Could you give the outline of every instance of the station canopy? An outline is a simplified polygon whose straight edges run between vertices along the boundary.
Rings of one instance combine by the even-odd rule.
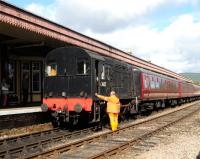
[[[33,14],[15,6],[3,1],[0,1],[0,43],[8,45],[9,49],[13,49],[17,52],[19,50],[25,55],[30,55],[32,50],[35,53],[42,48],[43,52],[47,52],[54,48],[70,45],[78,46],[106,56],[112,57],[126,62],[136,66],[162,74],[189,82],[193,81],[189,79],[176,73],[141,59],[126,53],[116,48],[84,35],[65,27]]]

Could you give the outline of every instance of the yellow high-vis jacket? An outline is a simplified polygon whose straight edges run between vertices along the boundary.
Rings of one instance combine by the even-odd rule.
[[[114,95],[107,97],[108,96],[97,95],[97,97],[103,100],[107,101],[107,112],[110,113],[119,113],[120,111],[120,103],[119,98]]]

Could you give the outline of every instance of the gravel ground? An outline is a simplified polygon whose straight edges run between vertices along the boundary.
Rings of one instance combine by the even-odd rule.
[[[199,153],[199,157],[198,159],[200,159],[200,111],[193,116],[189,118],[183,120],[179,123],[176,124],[153,136],[142,141],[125,152],[119,155],[111,157],[113,159],[119,159],[123,158],[130,159],[184,159],[197,159],[197,157]]]

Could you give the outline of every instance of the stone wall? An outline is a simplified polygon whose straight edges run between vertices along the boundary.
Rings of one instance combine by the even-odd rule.
[[[17,128],[20,127],[33,125],[37,124],[41,124],[46,123],[51,121],[50,118],[51,120],[50,114],[39,112],[36,113],[24,114],[9,115],[5,116],[0,116],[0,130],[7,129]]]

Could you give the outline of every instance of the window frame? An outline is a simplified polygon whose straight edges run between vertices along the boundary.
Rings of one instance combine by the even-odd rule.
[[[31,67],[32,71],[32,75],[31,80],[32,80],[31,84],[32,92],[35,93],[40,93],[41,91],[41,63],[39,62],[32,62],[32,69]],[[34,90],[34,86],[33,88],[34,84],[33,85],[34,82],[33,77],[34,73],[38,73],[39,75],[39,82],[38,80],[39,84],[39,90]],[[38,69],[34,69],[33,67],[34,63],[36,63],[40,66],[39,67]]]
[[[86,76],[91,74],[90,64],[91,64],[90,60],[87,58],[77,58],[76,61],[76,75]],[[80,62],[83,62],[83,73],[80,73],[78,69],[79,69],[78,63]]]

